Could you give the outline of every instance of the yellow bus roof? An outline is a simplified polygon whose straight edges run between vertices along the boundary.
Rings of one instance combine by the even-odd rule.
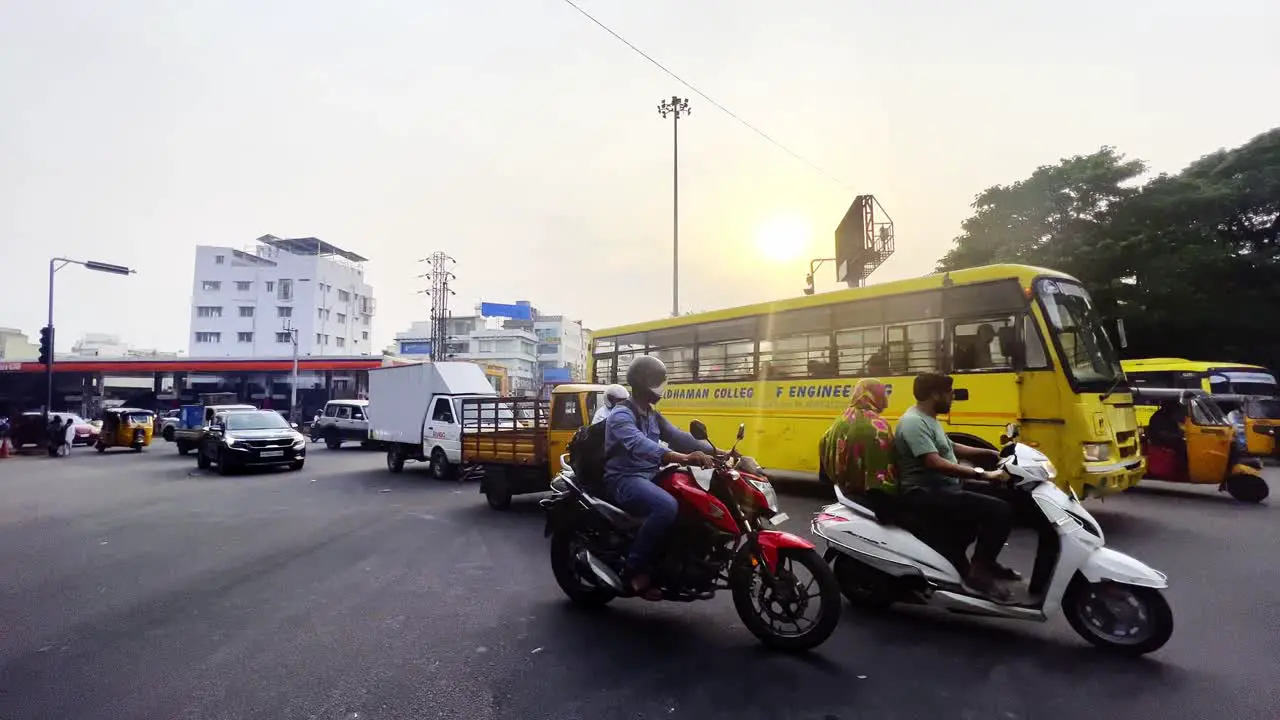
[[[1235,362],[1220,362],[1196,361],[1180,358],[1145,358],[1141,359],[1130,359],[1121,361],[1122,368],[1125,372],[1158,371],[1193,372],[1202,373],[1214,369],[1234,369],[1268,371],[1265,367]]]
[[[593,338],[609,337],[671,327],[727,320],[758,315],[769,315],[786,311],[851,301],[903,294],[941,288],[948,282],[961,285],[1015,278],[1026,289],[1036,277],[1046,276],[1075,281],[1073,277],[1054,270],[1019,264],[998,264],[929,275],[866,286],[711,311],[674,318],[667,318],[593,331]]]

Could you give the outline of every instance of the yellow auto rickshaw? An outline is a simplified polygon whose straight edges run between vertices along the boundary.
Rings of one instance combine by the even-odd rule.
[[[1135,403],[1158,406],[1142,432],[1141,445],[1147,464],[1147,478],[1178,483],[1214,485],[1242,502],[1259,503],[1269,495],[1269,488],[1261,473],[1262,461],[1249,455],[1230,421],[1212,396],[1198,390],[1140,388],[1134,391]]]
[[[103,411],[102,419],[103,424],[95,447],[100,453],[111,447],[130,447],[137,453],[150,444],[153,435],[154,413],[148,410],[133,408],[111,408]]]

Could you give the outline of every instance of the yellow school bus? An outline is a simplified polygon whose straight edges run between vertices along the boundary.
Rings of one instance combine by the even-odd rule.
[[[1280,434],[1280,388],[1273,373],[1261,366],[1228,362],[1196,361],[1180,358],[1142,358],[1122,361],[1122,365],[1131,386],[1136,389],[1149,388],[1166,388],[1199,390],[1229,401],[1220,403],[1226,412],[1233,404],[1245,412],[1247,447],[1250,454],[1262,457],[1274,455],[1277,449],[1275,440]],[[1143,398],[1140,393],[1135,410],[1140,428],[1145,428],[1157,407],[1155,398]]]
[[[623,382],[631,359],[645,353],[660,357],[668,367],[668,385],[660,408],[671,421],[684,426],[695,417],[707,424],[712,441],[728,445],[742,421],[749,431],[741,447],[776,475],[819,478],[818,439],[849,402],[852,388],[860,377],[877,377],[889,385],[891,402],[885,416],[894,421],[911,405],[913,376],[926,371],[947,372],[955,378],[955,402],[949,415],[940,418],[955,441],[995,448],[1007,423],[1018,423],[1022,439],[1046,452],[1059,470],[1059,481],[1083,496],[1124,491],[1144,476],[1133,404],[1116,352],[1079,281],[1055,271],[1020,265],[995,265],[595,331],[589,362],[593,383]]]

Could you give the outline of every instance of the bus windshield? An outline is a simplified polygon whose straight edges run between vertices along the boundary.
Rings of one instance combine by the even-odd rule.
[[[1124,376],[1117,355],[1101,322],[1097,316],[1088,293],[1079,284],[1059,279],[1041,279],[1036,284],[1037,293],[1045,311],[1047,322],[1060,350],[1063,369],[1081,389],[1105,391],[1117,380]]]
[[[1280,395],[1275,378],[1269,373],[1257,371],[1247,372],[1229,371],[1218,371],[1210,375],[1210,382],[1211,392],[1233,394],[1271,396]]]

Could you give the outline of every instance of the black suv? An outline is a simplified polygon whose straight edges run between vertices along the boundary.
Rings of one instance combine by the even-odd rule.
[[[273,466],[286,465],[292,470],[300,470],[304,466],[307,441],[282,415],[274,411],[252,411],[241,410],[216,414],[211,424],[203,429],[198,449],[197,466],[205,470],[216,464],[219,474],[228,474],[234,470],[254,466]]]

